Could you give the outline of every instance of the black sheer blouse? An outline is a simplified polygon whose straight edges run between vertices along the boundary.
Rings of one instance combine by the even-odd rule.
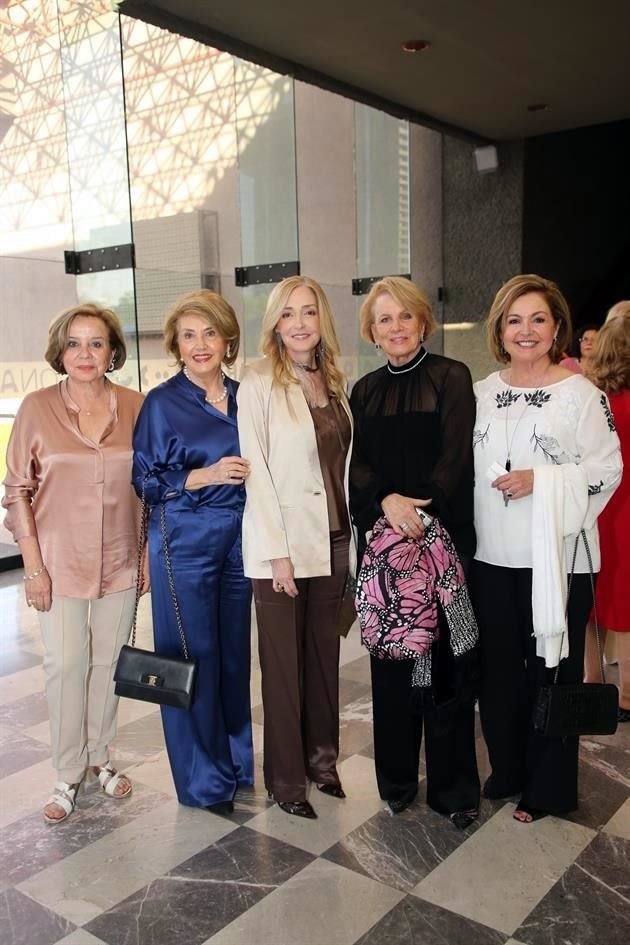
[[[404,496],[433,499],[426,511],[438,516],[451,535],[460,555],[474,555],[475,535],[473,521],[473,494],[474,476],[472,439],[475,416],[475,403],[470,372],[464,364],[448,358],[428,353],[422,347],[414,359],[399,369],[389,364],[359,379],[354,387],[350,400],[355,426],[353,449],[350,468],[350,510],[360,534],[360,544],[381,513],[380,501],[393,491]]]

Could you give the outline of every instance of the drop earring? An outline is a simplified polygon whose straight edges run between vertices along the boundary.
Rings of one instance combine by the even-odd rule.
[[[112,355],[112,357],[109,365],[107,369],[109,373],[113,372],[115,369],[115,355]]]

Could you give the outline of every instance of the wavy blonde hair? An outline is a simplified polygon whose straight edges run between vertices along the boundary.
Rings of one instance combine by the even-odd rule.
[[[299,383],[291,360],[276,331],[278,323],[293,291],[297,288],[304,287],[310,289],[314,294],[320,323],[321,345],[319,359],[322,376],[329,392],[342,399],[345,395],[346,378],[336,362],[340,355],[340,350],[333,313],[325,293],[319,283],[307,276],[290,276],[278,283],[272,290],[268,298],[262,324],[261,347],[262,353],[272,361],[274,378],[279,384],[286,386]]]
[[[622,300],[611,307],[606,316],[606,323],[616,318],[630,318],[630,301],[626,300]]]
[[[622,313],[607,321],[599,331],[594,341],[592,355],[585,372],[586,376],[599,388],[608,394],[613,394],[626,389],[630,389],[630,318],[626,317]]]
[[[428,297],[424,291],[412,281],[404,277],[391,276],[380,279],[372,285],[369,293],[361,306],[360,313],[360,335],[367,343],[374,344],[372,329],[375,319],[375,303],[379,296],[385,293],[389,294],[395,301],[400,306],[418,319],[423,337],[423,341],[427,340],[437,327],[437,322]]]

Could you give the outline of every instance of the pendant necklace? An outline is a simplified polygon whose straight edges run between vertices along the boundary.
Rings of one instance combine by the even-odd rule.
[[[511,369],[510,374],[509,381],[507,382],[508,394],[505,406],[505,430],[506,458],[504,467],[507,472],[511,472],[512,466],[511,455],[515,437],[522,419],[525,415],[530,405],[531,401],[527,400],[523,409],[516,423],[512,436],[508,439],[509,409],[511,401]],[[547,372],[546,369],[541,380],[541,384],[534,388],[535,390],[542,386]]]
[[[225,382],[226,380],[226,375],[221,371],[221,376],[223,384],[223,389],[221,394],[217,397],[213,398],[205,397],[205,402],[211,405],[220,403],[225,400],[228,394],[228,390]],[[190,377],[187,367],[185,365],[182,370],[182,371],[186,377],[191,383],[195,383]],[[199,386],[196,383],[195,386]]]

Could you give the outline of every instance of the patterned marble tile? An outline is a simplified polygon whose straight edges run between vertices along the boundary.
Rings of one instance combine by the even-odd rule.
[[[15,889],[8,889],[0,893],[0,933],[2,945],[54,945],[76,928],[71,923],[35,902]]]
[[[603,829],[608,833],[618,836],[630,841],[630,797],[619,809]]]
[[[311,861],[310,855],[267,836],[250,831],[246,828],[239,828],[90,922],[86,928],[109,945],[163,945],[173,943],[180,945],[198,945],[284,883]]]
[[[153,712],[125,725],[118,729],[117,735],[112,743],[112,751],[115,757],[123,764],[128,764],[153,757],[166,749],[165,745],[160,712]]]
[[[407,896],[364,935],[358,939],[355,945],[413,945],[473,945],[505,945],[507,939],[504,934],[430,903],[420,901],[411,896]]]
[[[39,655],[28,651],[22,648],[16,649],[8,649],[3,649],[2,660],[0,663],[0,677],[4,677],[23,670],[33,667],[41,663],[41,659]]]
[[[4,778],[13,773],[34,764],[50,756],[49,748],[44,744],[28,736],[16,729],[11,729],[0,734],[0,779]]]
[[[110,832],[166,802],[169,798],[137,783],[131,797],[118,801],[106,797],[94,787],[84,793],[80,792],[74,813],[63,824],[51,825],[45,822],[39,809],[34,813],[13,822],[0,830],[0,859],[3,876],[6,882],[15,885],[46,868],[105,836]],[[38,801],[38,808],[42,806],[47,797],[44,793]]]
[[[458,830],[448,819],[430,809],[424,802],[417,801],[402,814],[394,816],[383,810],[346,836],[323,854],[325,858],[405,892],[410,890],[448,857],[471,836],[502,806],[501,802],[484,802],[477,821],[464,831]]]
[[[383,803],[378,796],[372,762],[356,755],[340,764],[338,769],[347,797],[344,801],[330,797],[312,789],[310,799],[319,816],[319,820],[308,820],[288,815],[274,804],[248,822],[248,827],[315,854],[320,854],[382,809]]]
[[[212,816],[205,811],[185,807],[172,800],[144,813],[36,874],[20,884],[19,889],[41,904],[79,925],[83,925],[189,858],[237,828],[229,820]]]
[[[527,945],[627,945],[630,937],[630,842],[621,838],[602,833],[595,838],[515,932],[516,937]]]
[[[31,693],[15,700],[0,705],[0,723],[22,729],[39,723],[48,719],[48,707],[45,693],[42,687],[39,691]],[[10,680],[21,674],[15,674]]]
[[[358,658],[346,663],[340,667],[340,674],[342,678],[357,681],[369,685],[371,684],[370,663],[368,656],[364,650],[364,654]]]
[[[613,751],[619,764],[624,761],[624,752],[614,748],[587,742],[588,747],[582,748],[580,755],[581,760],[578,784],[579,806],[577,810],[568,815],[567,819],[594,829],[601,829],[617,811],[630,795],[630,777],[626,776],[623,771],[616,768],[612,760],[605,756]],[[600,745],[594,751],[591,746]]]
[[[413,894],[508,935],[512,934],[594,836],[594,832],[581,825],[550,817],[529,825],[518,824],[512,817],[514,805],[506,803],[499,811],[413,889]]]
[[[205,945],[305,945],[352,945],[359,936],[400,901],[402,894],[357,874],[320,859],[313,862],[266,898],[240,916],[207,941]]]
[[[57,942],[56,945],[107,945],[102,940],[93,935],[83,928],[79,928],[67,936]]]

